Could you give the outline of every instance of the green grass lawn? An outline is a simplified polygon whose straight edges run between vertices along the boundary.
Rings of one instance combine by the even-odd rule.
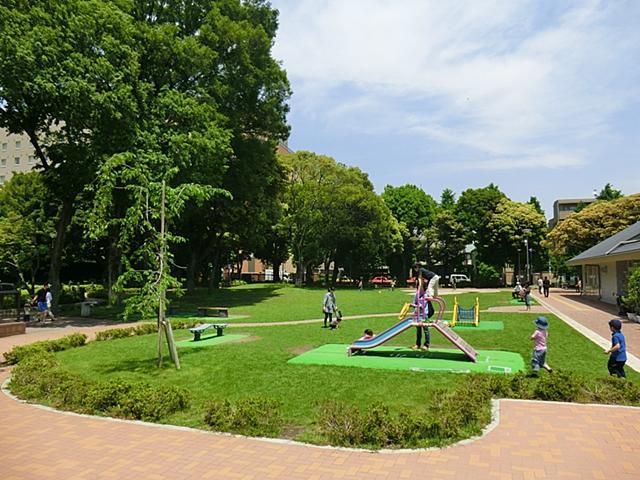
[[[259,322],[276,322],[322,318],[322,301],[326,288],[296,288],[286,285],[254,284],[237,287],[221,289],[209,294],[203,289],[191,295],[186,295],[172,300],[171,306],[175,317],[187,317],[196,315],[198,307],[210,306],[229,307],[230,316],[238,315],[240,317],[224,320],[228,323]],[[367,289],[362,291],[352,288],[337,288],[336,293],[338,306],[344,316],[399,312],[404,303],[412,300],[412,290]],[[480,297],[480,308],[484,309],[494,306],[510,305],[511,296],[509,291],[497,293],[467,293],[456,295],[462,307],[469,308],[473,306],[476,296]],[[92,316],[99,318],[116,318],[121,311],[119,307],[97,306],[92,309]],[[453,308],[453,295],[444,296],[448,309]]]
[[[84,347],[57,353],[63,367],[92,379],[123,378],[170,384],[186,388],[192,393],[190,409],[163,420],[173,424],[202,427],[204,406],[208,400],[237,399],[256,396],[281,400],[286,423],[295,427],[296,438],[307,441],[316,441],[311,426],[318,402],[333,399],[343,400],[361,407],[368,407],[377,401],[388,404],[394,412],[406,412],[429,403],[438,389],[450,389],[460,382],[462,375],[443,373],[412,372],[344,367],[287,364],[288,360],[308,350],[328,343],[347,344],[360,336],[366,327],[380,333],[395,321],[391,318],[365,318],[344,321],[338,330],[331,331],[314,324],[262,327],[229,327],[224,334],[247,334],[242,340],[206,347],[179,348],[182,369],[177,372],[167,360],[163,368],[156,368],[156,339],[154,335],[91,343]],[[234,313],[250,315],[252,321],[268,322],[318,317],[323,290],[263,287],[245,287],[220,291],[215,298],[200,296],[189,305],[200,305],[203,299],[211,306],[229,305]],[[553,368],[574,371],[588,377],[605,377],[607,358],[597,346],[550,314],[549,362]],[[528,338],[534,330],[535,314],[483,313],[480,320],[504,321],[504,330],[463,330],[459,333],[476,349],[518,352],[528,365],[532,343]],[[410,297],[403,291],[378,291],[337,290],[338,303],[346,315],[394,312]],[[508,293],[480,295],[481,308],[510,302]],[[415,333],[412,329],[394,338],[390,345],[411,346],[415,340]],[[450,344],[435,331],[432,335],[432,345],[449,348]],[[463,306],[472,304],[477,294],[463,294],[459,299]],[[177,330],[176,336],[179,341],[193,337],[187,330]],[[631,380],[637,381],[640,376],[627,368]]]

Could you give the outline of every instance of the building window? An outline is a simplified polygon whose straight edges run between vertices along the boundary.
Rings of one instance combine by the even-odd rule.
[[[14,160],[15,165],[20,165],[20,159],[19,157],[15,157]]]
[[[2,167],[6,167],[7,162],[6,158],[2,158],[4,159],[0,159],[0,166]]]
[[[1,175],[3,176],[0,176],[0,185],[4,184],[5,180],[5,176]]]
[[[21,149],[21,141],[17,140],[16,142],[15,140],[15,148],[17,149]]]
[[[560,211],[573,211],[577,208],[577,204],[561,204],[560,207]]]
[[[29,164],[33,164],[35,160],[35,159],[34,155],[29,155],[28,158],[28,162]]]
[[[2,150],[5,151],[7,150],[7,146],[8,146],[6,142],[3,142],[2,145]]]

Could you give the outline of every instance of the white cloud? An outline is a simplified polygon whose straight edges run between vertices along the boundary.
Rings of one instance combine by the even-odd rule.
[[[539,151],[538,166],[551,168],[579,166],[585,163],[583,143],[610,130],[610,117],[630,102],[639,102],[640,70],[635,61],[640,53],[640,35],[635,27],[640,21],[640,4],[585,2],[564,10],[555,2],[498,0],[450,2],[418,0],[391,2],[380,0],[281,1],[273,2],[281,11],[280,31],[275,50],[276,57],[282,58],[294,87],[296,106],[307,115],[319,116],[328,123],[340,118],[354,131],[401,130],[455,146],[469,148],[485,161],[474,162],[475,168],[504,169],[516,159],[534,159]],[[346,90],[353,93],[345,101],[340,94]]]

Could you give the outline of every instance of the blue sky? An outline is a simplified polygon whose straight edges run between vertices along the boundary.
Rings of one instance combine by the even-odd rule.
[[[454,1],[432,0],[273,0],[272,5],[280,11],[280,27],[273,53],[287,71],[293,90],[289,119],[292,129],[289,145],[294,150],[312,150],[365,170],[380,193],[386,184],[416,183],[437,199],[444,187],[459,192],[494,182],[514,200],[525,201],[535,194],[550,218],[554,199],[588,197],[608,181],[628,195],[640,191],[640,1],[480,0]]]

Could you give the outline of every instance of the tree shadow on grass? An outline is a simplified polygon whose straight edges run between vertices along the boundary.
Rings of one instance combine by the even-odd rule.
[[[129,359],[121,359],[108,364],[99,365],[94,368],[103,374],[125,373],[137,373],[147,375],[151,377],[158,377],[168,370],[176,370],[172,362],[168,352],[166,350],[166,346],[164,346],[163,360],[161,368],[157,364],[157,357],[153,357]],[[187,349],[180,349],[178,353],[180,360],[188,360],[192,355],[197,355],[208,347],[204,346],[202,347],[191,347]]]

